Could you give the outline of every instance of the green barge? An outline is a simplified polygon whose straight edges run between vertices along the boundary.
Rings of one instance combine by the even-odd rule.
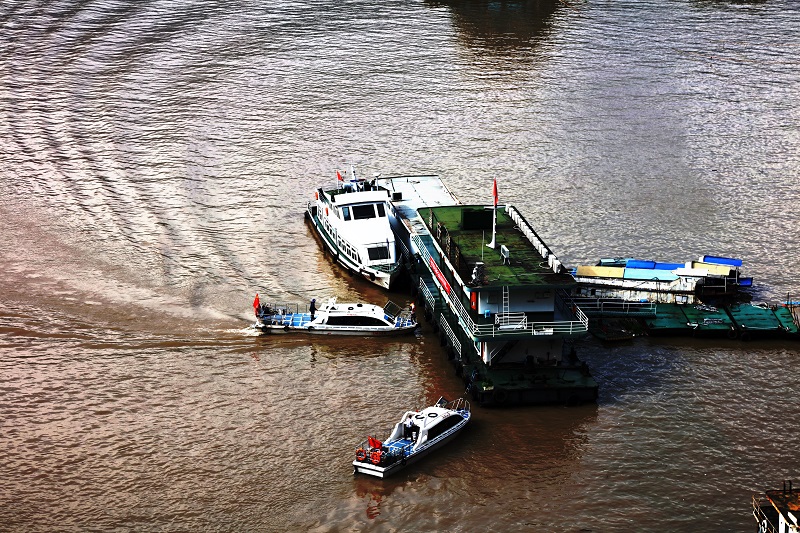
[[[646,320],[646,327],[651,336],[684,336],[738,339],[745,341],[761,339],[800,339],[797,319],[790,307],[781,306],[753,305],[746,302],[720,306],[665,304],[658,304],[656,315],[651,319]]]
[[[414,176],[391,179],[396,234],[409,264],[414,289],[420,306],[475,401],[486,406],[559,403],[576,404],[596,401],[599,389],[587,366],[577,358],[573,345],[575,340],[588,334],[588,318],[571,300],[577,282],[514,206],[463,205],[429,190],[430,186],[442,186],[438,178]]]
[[[643,302],[625,302],[618,300],[591,300],[584,298],[574,298],[576,302],[590,319],[590,332],[602,339],[606,330],[621,329],[619,325],[624,324],[625,331],[657,337],[682,337],[739,339],[743,341],[771,339],[800,340],[800,309],[795,305],[773,305],[742,303],[733,303],[720,305]]]

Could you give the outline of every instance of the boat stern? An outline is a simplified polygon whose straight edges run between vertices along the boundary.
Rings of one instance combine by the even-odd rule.
[[[354,460],[353,465],[354,470],[353,475],[362,474],[370,475],[375,477],[382,478],[386,477],[388,469],[383,467],[378,466],[371,463]]]

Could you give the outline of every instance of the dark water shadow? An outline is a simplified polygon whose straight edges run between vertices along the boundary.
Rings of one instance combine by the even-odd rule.
[[[595,339],[586,339],[579,344],[579,356],[589,365],[592,375],[599,385],[599,395],[597,405],[601,407],[623,403],[629,395],[644,396],[662,393],[669,385],[672,374],[683,371],[686,364],[680,345],[676,346],[654,343],[649,339],[639,338],[630,343],[609,346]]]
[[[730,5],[755,5],[766,4],[768,0],[696,0],[696,4],[704,6],[709,6],[726,7]]]
[[[457,32],[460,43],[477,55],[488,54],[504,58],[529,50],[533,50],[538,44],[547,38],[551,30],[553,14],[565,4],[557,0],[500,1],[479,0],[426,0],[425,4],[432,8],[448,8],[452,16],[453,25]]]

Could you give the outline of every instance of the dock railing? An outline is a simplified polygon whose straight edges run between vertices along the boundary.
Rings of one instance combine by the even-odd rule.
[[[436,276],[432,276],[444,301],[462,324],[465,331],[475,337],[492,337],[511,334],[548,335],[565,334],[569,335],[585,333],[588,331],[588,317],[577,307],[574,312],[577,319],[573,321],[527,322],[527,318],[524,324],[516,323],[520,327],[507,328],[508,323],[495,323],[477,324],[462,304],[459,297],[451,297],[442,286]],[[438,265],[438,261],[433,260],[425,244],[418,234],[413,234],[412,238],[425,265],[429,265],[432,260]],[[564,304],[560,302],[561,298],[555,298],[562,308]],[[432,294],[429,301],[433,300]],[[426,294],[426,299],[430,296]]]
[[[778,530],[772,522],[771,518],[764,512],[764,509],[773,509],[767,500],[764,498],[754,495],[752,499],[753,507],[752,513],[759,526],[758,533],[777,533]]]
[[[461,348],[461,343],[456,334],[455,334],[445,318],[444,313],[440,317],[440,326],[443,332],[445,333],[452,343],[453,349],[459,357],[462,355]]]
[[[652,302],[640,302],[628,301],[621,299],[615,299],[583,297],[570,297],[569,300],[575,307],[585,313],[598,316],[607,315],[646,316],[656,316],[657,303]]]
[[[302,304],[298,303],[279,303],[269,302],[267,303],[261,303],[259,310],[259,316],[263,315],[266,316],[276,316],[280,315],[283,316],[309,312],[309,303]]]
[[[506,205],[506,212],[524,235],[548,264],[549,267],[557,274],[561,273],[563,269],[562,263],[544,242],[517,209],[511,205]]]

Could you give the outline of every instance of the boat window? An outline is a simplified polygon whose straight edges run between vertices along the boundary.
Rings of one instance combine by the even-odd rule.
[[[360,205],[352,206],[353,218],[356,220],[375,218],[375,211],[374,204],[370,204],[366,205]]]
[[[382,260],[389,259],[389,250],[387,246],[377,246],[379,247],[368,248],[368,255],[370,260]]]
[[[377,209],[378,217],[384,217],[386,216],[385,209],[383,204],[375,204]]]
[[[462,419],[462,417],[458,415],[452,415],[447,418],[441,421],[433,427],[428,431],[428,440],[432,439],[438,436],[457,425]]]
[[[351,218],[350,213],[350,208],[348,207],[343,207],[342,210],[343,219],[348,222]]]
[[[328,318],[328,325],[353,326],[386,326],[387,324],[378,318],[361,316],[332,316]]]

